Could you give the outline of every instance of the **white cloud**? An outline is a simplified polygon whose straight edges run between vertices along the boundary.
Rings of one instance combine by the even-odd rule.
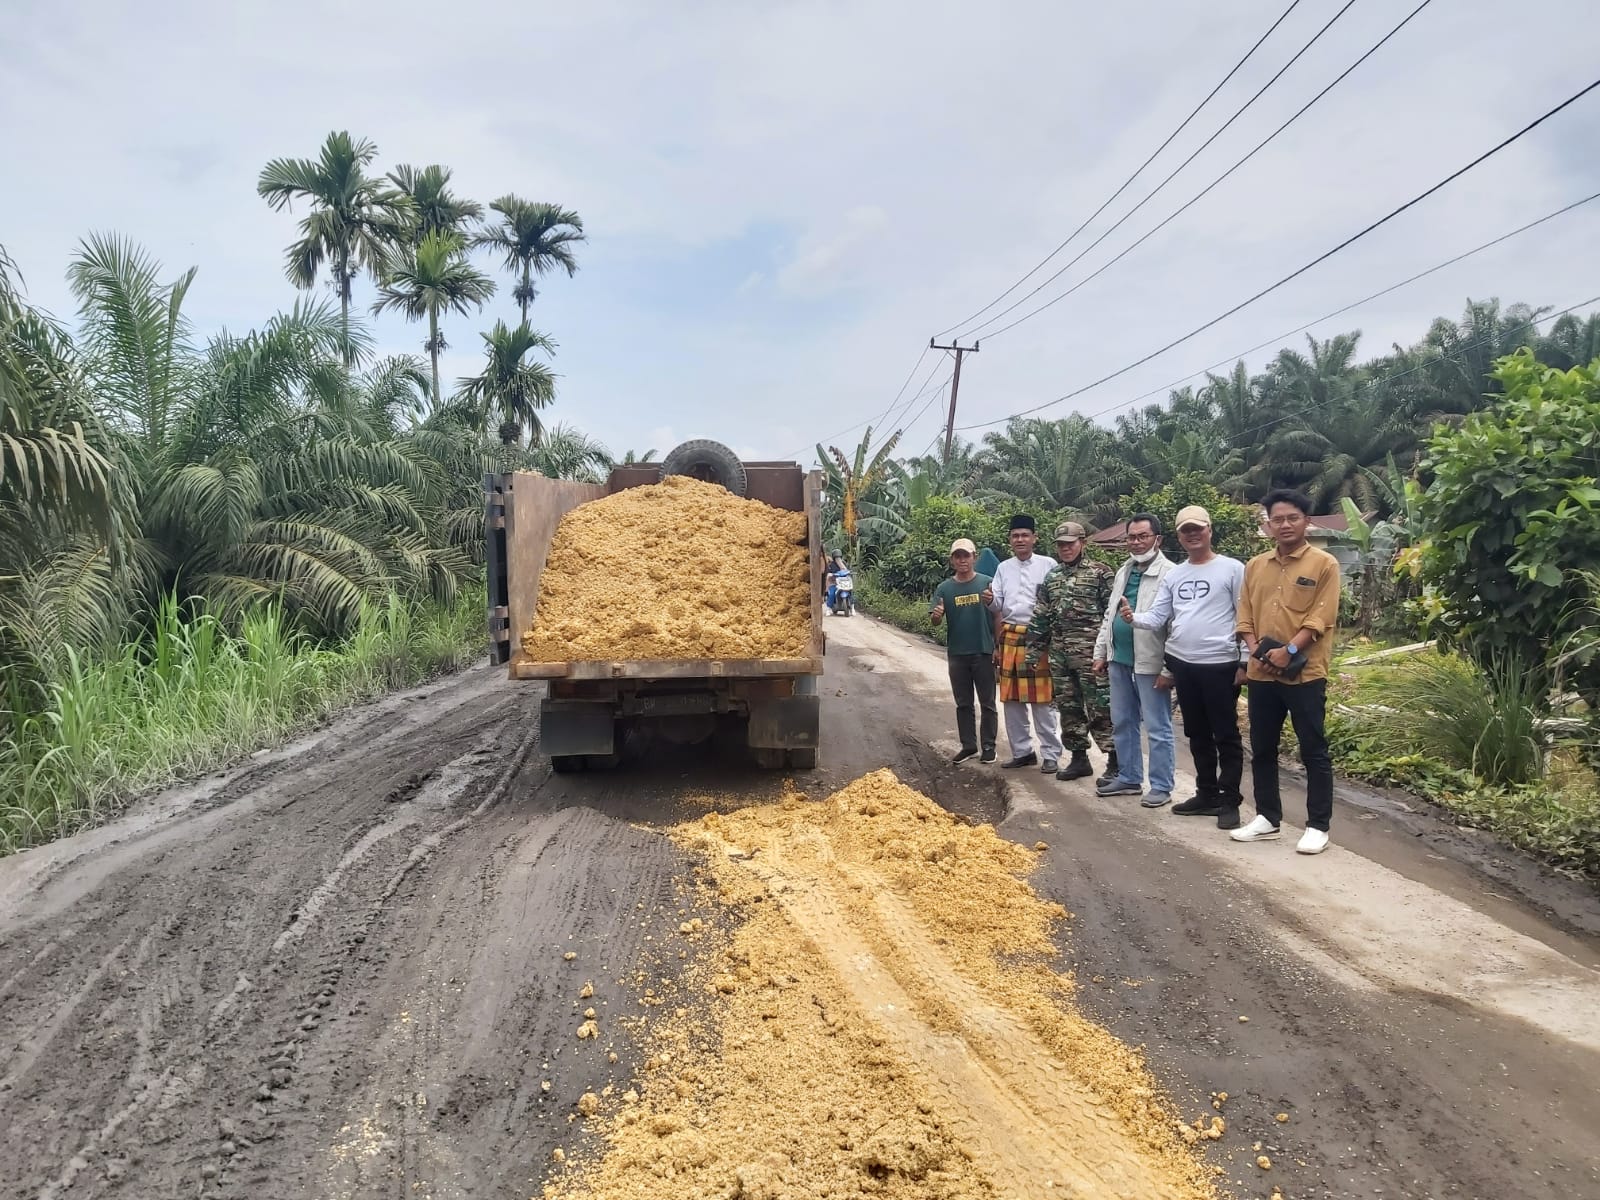
[[[866,205],[853,208],[839,222],[809,232],[800,239],[791,258],[779,271],[778,282],[781,289],[792,294],[816,296],[860,280],[868,274],[878,242],[888,223],[887,215],[880,207]]]
[[[312,156],[329,128],[347,128],[380,144],[382,164],[447,162],[464,192],[485,201],[510,190],[578,208],[590,233],[576,278],[546,279],[532,319],[559,341],[560,396],[548,419],[583,424],[615,449],[672,448],[683,430],[775,456],[857,436],[838,431],[882,415],[929,336],[992,299],[1047,253],[1137,166],[1272,18],[1258,0],[1082,6],[1012,0],[978,10],[954,3],[741,5],[711,0],[692,9],[613,0],[540,11],[528,31],[482,0],[452,8],[453,28],[500,31],[489,39],[419,39],[434,10],[400,0],[375,24],[366,11],[299,0],[229,9],[182,0],[148,11],[96,0],[66,6],[19,0],[0,43],[0,126],[7,130],[8,187],[0,190],[0,235],[41,304],[70,313],[63,273],[74,242],[89,230],[116,229],[148,245],[172,274],[200,265],[188,309],[201,330],[249,328],[294,300],[281,266],[296,218],[270,212],[254,193],[255,175],[271,156]],[[989,337],[963,368],[958,424],[993,418],[1061,395],[1192,329],[1430,185],[1589,81],[1593,38],[1544,38],[1536,72],[1506,71],[1501,0],[1459,0],[1431,7],[1244,169],[1079,293],[1013,331]],[[1592,145],[1600,103],[1593,95],[1393,224],[1191,343],[1055,411],[1101,411],[1355,299],[1600,187]],[[1564,305],[1588,297],[1600,248],[1600,204],[1571,215],[1317,330],[1363,328],[1368,352],[1420,336],[1430,317],[1458,312],[1468,295]],[[1038,299],[1097,266],[1211,180],[1377,40],[1400,16],[1391,5],[1358,6],[1158,198]],[[1328,15],[1303,5],[1112,212],[1121,213],[1274,72]],[[514,313],[505,287],[488,314],[447,321],[446,378],[474,369],[480,328]],[[1546,0],[1538,12],[1543,29],[1594,28],[1593,0]],[[416,353],[421,331],[389,316],[377,326],[384,346]],[[939,404],[923,409],[904,441],[909,454],[937,435]],[[329,55],[305,55],[301,30],[314,25]]]

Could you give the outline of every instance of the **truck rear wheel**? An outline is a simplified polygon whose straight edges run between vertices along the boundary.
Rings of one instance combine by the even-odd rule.
[[[799,770],[811,770],[817,767],[817,748],[804,748],[787,750],[788,765],[790,769]]]
[[[747,476],[743,465],[738,456],[728,447],[712,440],[699,439],[684,442],[668,453],[662,461],[661,476],[685,475],[722,486],[736,496],[745,497],[747,490]]]
[[[563,774],[579,772],[585,769],[585,756],[579,755],[556,755],[551,757],[552,771]]]

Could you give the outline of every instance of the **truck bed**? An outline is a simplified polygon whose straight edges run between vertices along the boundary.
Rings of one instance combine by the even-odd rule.
[[[767,675],[802,675],[823,673],[823,660],[820,656],[794,659],[667,660],[641,659],[547,663],[531,662],[518,651],[511,662],[511,677],[520,680],[553,679],[573,679],[755,677]]]
[[[500,648],[495,660],[506,663],[512,680],[570,679],[576,680],[734,678],[823,674],[823,652],[819,491],[820,475],[803,473],[794,463],[745,463],[751,498],[807,516],[811,609],[809,654],[790,659],[633,659],[544,663],[528,660],[521,647],[521,635],[534,623],[540,578],[560,519],[575,507],[631,487],[656,482],[658,469],[650,464],[615,469],[605,485],[574,483],[521,472],[500,479],[498,503],[492,490],[488,511],[492,545],[496,521],[503,531],[505,594],[499,604],[491,597],[491,646]]]

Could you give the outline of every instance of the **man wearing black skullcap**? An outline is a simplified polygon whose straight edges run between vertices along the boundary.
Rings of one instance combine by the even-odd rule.
[[[1025,665],[1025,636],[1033,615],[1037,590],[1055,563],[1033,554],[1036,537],[1034,517],[1019,513],[1011,518],[1009,540],[1013,556],[999,564],[991,586],[983,596],[995,618],[999,697],[1003,704],[1007,734],[1012,757],[1003,767],[1016,768],[1038,764],[1043,759],[1041,770],[1053,774],[1058,768],[1062,748],[1048,662],[1029,671]],[[1036,754],[1033,734],[1037,732],[1039,746]]]

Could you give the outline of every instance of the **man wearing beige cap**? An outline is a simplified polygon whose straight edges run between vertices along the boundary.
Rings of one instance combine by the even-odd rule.
[[[995,761],[998,726],[994,656],[994,625],[982,595],[992,582],[992,577],[974,572],[976,548],[972,541],[961,537],[952,543],[949,559],[954,574],[937,587],[929,615],[933,625],[947,620],[947,649],[948,671],[955,702],[961,748],[952,761],[958,763],[980,752],[980,738],[983,763]],[[982,713],[981,734],[975,716],[974,697]]]
[[[1141,630],[1168,628],[1164,665],[1173,678],[1197,777],[1197,794],[1171,809],[1180,816],[1215,816],[1219,829],[1238,829],[1244,751],[1238,723],[1237,706],[1245,675],[1245,661],[1237,631],[1237,611],[1244,578],[1244,564],[1213,552],[1210,514],[1200,506],[1187,506],[1177,514],[1176,528],[1187,559],[1163,575],[1154,604],[1147,611],[1135,612],[1124,597],[1119,602],[1119,616]]]

